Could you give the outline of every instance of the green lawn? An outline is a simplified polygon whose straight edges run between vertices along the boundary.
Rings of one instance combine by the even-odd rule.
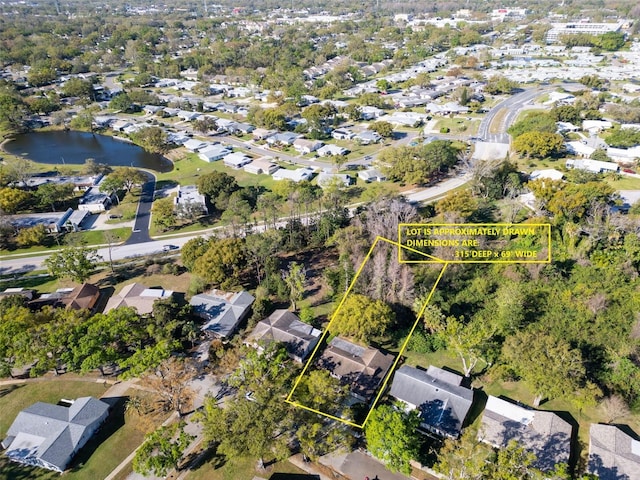
[[[605,181],[610,185],[616,190],[640,190],[640,179],[632,177],[622,176],[619,178],[612,176],[605,176]]]
[[[187,480],[249,480],[256,476],[265,478],[269,478],[276,473],[293,474],[304,474],[307,473],[299,469],[287,461],[280,462],[270,465],[263,470],[256,470],[257,460],[250,457],[238,457],[230,459],[226,462],[222,459],[218,457],[209,458],[200,466],[187,475]],[[292,476],[290,480],[296,480]]]
[[[476,120],[469,121],[465,118],[456,117],[452,118],[444,117],[446,118],[439,118],[433,130],[438,131],[444,127],[449,128],[449,133],[454,134],[464,133],[466,135],[473,135],[477,132],[480,122]]]
[[[109,419],[94,438],[79,453],[72,462],[70,470],[65,473],[65,478],[76,480],[92,480],[105,477],[141,443],[147,430],[162,422],[162,418],[155,418],[150,422],[134,415],[124,415],[124,402],[120,401],[111,412]],[[53,380],[22,385],[15,388],[1,387],[0,394],[0,408],[4,414],[0,417],[0,431],[3,436],[18,412],[27,406],[38,401],[56,403],[62,398],[75,398],[88,395],[100,397],[106,389],[103,383],[65,380]],[[41,480],[51,480],[59,478],[59,474],[38,468],[28,468],[0,458],[0,478],[25,478]]]

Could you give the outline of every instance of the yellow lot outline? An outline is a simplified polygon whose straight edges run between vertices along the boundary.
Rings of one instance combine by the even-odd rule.
[[[319,349],[328,334],[337,314],[355,285],[360,274],[369,260],[371,255],[379,241],[383,241],[398,247],[398,251],[402,248],[408,248],[395,241],[379,236],[377,236],[336,309],[329,323],[323,332],[312,353],[295,382],[285,401],[294,406],[332,419],[357,428],[363,428],[373,411],[386,388],[387,384],[403,354],[414,331],[421,319],[427,306],[432,298],[436,288],[444,273],[449,262],[424,254],[433,259],[430,263],[441,263],[443,266],[424,304],[421,308],[413,325],[393,363],[386,375],[379,389],[375,399],[370,406],[369,410],[362,424],[357,424],[348,420],[312,408],[291,400],[294,393],[300,382],[309,368]]]
[[[542,264],[551,262],[551,224],[547,223],[533,224],[491,223],[400,223],[398,226],[398,261],[402,264],[427,264],[440,263],[444,262],[454,264],[468,263],[501,264]],[[479,227],[483,228],[488,227],[543,227],[547,229],[547,259],[525,260],[482,260],[470,259],[448,260],[441,259],[402,244],[402,238],[401,234],[402,228],[407,226],[432,227]],[[429,258],[425,260],[406,260],[402,258],[402,248]]]

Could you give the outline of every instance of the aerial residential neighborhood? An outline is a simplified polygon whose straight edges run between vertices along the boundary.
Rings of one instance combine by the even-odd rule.
[[[0,4],[0,458],[0,478],[143,479],[299,479],[380,480],[487,479],[640,479],[640,8],[635,1],[536,2],[297,2],[102,2],[9,0]]]

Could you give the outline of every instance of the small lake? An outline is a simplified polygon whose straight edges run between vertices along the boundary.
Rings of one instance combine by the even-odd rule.
[[[99,163],[103,163],[113,166],[130,166],[148,169],[163,173],[171,171],[173,167],[172,162],[161,155],[147,152],[140,147],[126,142],[113,139],[112,137],[76,131],[49,131],[23,134],[4,144],[3,148],[9,153],[27,158],[35,162],[50,164],[84,164],[87,158],[93,158]]]

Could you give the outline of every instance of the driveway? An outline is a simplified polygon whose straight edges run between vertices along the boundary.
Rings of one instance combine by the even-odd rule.
[[[142,171],[147,176],[147,180],[142,187],[136,217],[133,228],[133,232],[129,239],[124,244],[129,245],[150,242],[151,240],[149,233],[151,214],[151,209],[154,197],[156,179],[154,175],[148,172]]]

